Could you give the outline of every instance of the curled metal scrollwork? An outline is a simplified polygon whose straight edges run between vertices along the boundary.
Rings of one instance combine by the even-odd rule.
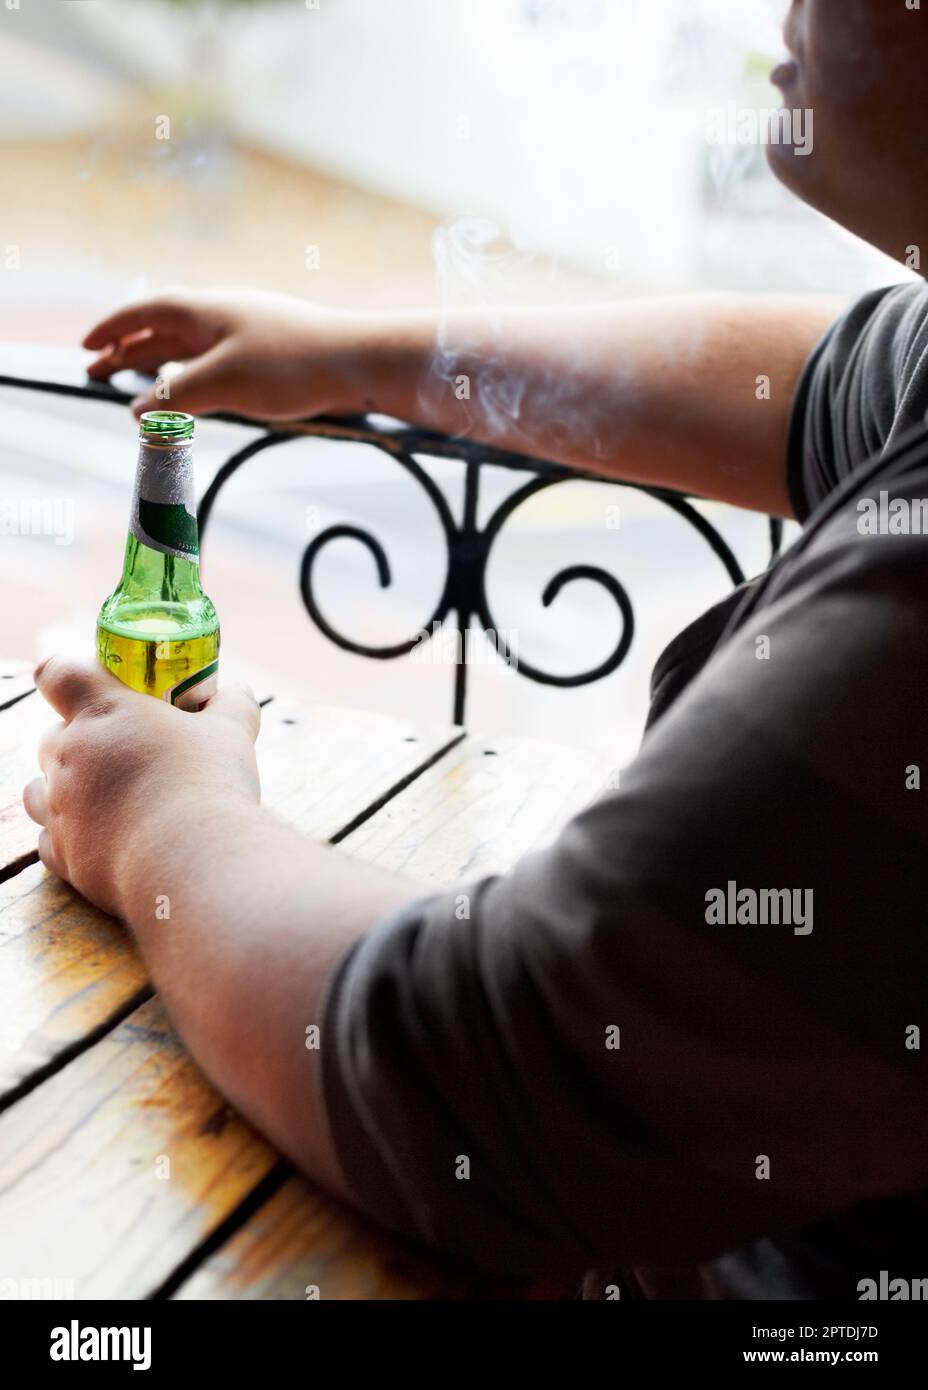
[[[531,681],[564,688],[579,687],[603,679],[621,666],[632,644],[635,627],[633,608],[627,592],[615,575],[596,565],[575,565],[562,570],[549,581],[540,597],[544,607],[550,607],[567,584],[583,579],[599,584],[614,600],[621,619],[620,635],[611,653],[595,667],[571,675],[547,672],[516,653],[496,622],[487,595],[487,570],[492,547],[513,512],[541,490],[579,478],[602,482],[607,480],[531,460],[518,460],[524,470],[540,474],[507,495],[483,528],[478,527],[477,514],[481,469],[498,457],[483,460],[474,454],[470,441],[444,441],[444,456],[453,443],[466,469],[464,515],[459,525],[453,517],[444,496],[407,447],[419,441],[432,453],[435,439],[406,430],[402,447],[396,437],[368,434],[365,441],[389,453],[425,490],[437,513],[447,548],[446,577],[441,597],[423,628],[407,640],[387,646],[366,646],[339,632],[325,616],[313,587],[314,563],[325,546],[338,538],[356,539],[373,556],[381,588],[393,582],[388,559],[380,541],[358,526],[338,525],[327,528],[307,545],[300,565],[300,587],[304,603],[315,624],[331,641],[346,651],[382,660],[406,655],[434,636],[452,620],[461,641],[456,667],[453,720],[463,723],[467,680],[466,639],[475,618],[503,661]],[[734,584],[745,578],[733,553],[721,535],[687,499],[656,489],[640,488],[674,510],[700,534],[720,560]]]
[[[531,497],[563,480],[537,478],[510,494],[496,510],[484,531],[486,542],[484,563],[480,581],[477,614],[485,630],[493,635],[497,652],[523,675],[535,682],[565,688],[594,683],[610,674],[622,664],[631,646],[634,634],[634,615],[630,599],[625,589],[612,574],[598,566],[575,565],[561,571],[550,580],[543,591],[541,601],[544,607],[549,607],[567,584],[577,579],[586,579],[600,584],[615,600],[622,618],[622,627],[618,642],[608,658],[590,670],[572,675],[560,675],[542,671],[519,656],[514,659],[492,614],[486,594],[486,568],[492,544],[513,512]]]
[[[358,527],[344,524],[326,528],[308,544],[303,554],[300,570],[300,589],[305,607],[318,628],[334,643],[347,651],[375,659],[387,660],[408,654],[422,642],[424,633],[434,632],[443,624],[451,608],[450,592],[452,587],[447,576],[443,591],[435,610],[423,629],[408,640],[388,646],[374,647],[358,643],[338,632],[324,615],[313,589],[313,568],[318,555],[330,542],[340,538],[351,538],[363,544],[373,555],[381,588],[391,585],[392,577],[388,559],[380,542],[368,532]],[[457,529],[447,501],[433,480],[416,460],[404,452],[395,452],[391,454],[423,488],[434,506],[449,549],[449,555],[453,555]]]
[[[338,538],[351,538],[363,544],[373,556],[381,588],[392,583],[389,562],[381,544],[368,532],[356,526],[338,525],[327,528],[307,545],[301,564],[300,585],[304,604],[319,629],[333,642],[346,651],[378,659],[390,659],[407,654],[436,635],[452,616],[459,635],[465,639],[475,616],[503,662],[533,681],[559,687],[573,687],[591,683],[618,669],[627,654],[634,636],[634,613],[627,592],[613,575],[597,566],[579,565],[563,570],[548,583],[542,595],[543,606],[550,607],[565,585],[579,578],[597,582],[614,598],[623,622],[618,644],[607,659],[590,670],[571,675],[558,675],[541,670],[514,652],[493,618],[486,592],[486,573],[492,545],[511,513],[535,493],[567,479],[539,477],[513,492],[497,509],[486,526],[478,530],[476,518],[481,463],[468,462],[463,525],[457,525],[440,490],[418,462],[407,454],[391,451],[393,457],[424,487],[438,515],[448,550],[444,588],[436,607],[422,629],[403,642],[381,647],[365,646],[337,631],[325,616],[313,588],[313,565],[324,547]],[[466,687],[466,655],[462,641],[455,695],[454,722],[463,722]]]

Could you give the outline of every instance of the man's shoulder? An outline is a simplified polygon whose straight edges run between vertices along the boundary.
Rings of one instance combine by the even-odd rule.
[[[919,343],[928,344],[928,285],[922,279],[872,290],[860,296],[846,310],[833,327],[826,347],[833,375],[839,378],[850,369],[863,377],[862,385],[898,385],[905,372],[913,366],[913,353]]]
[[[928,605],[928,425],[922,420],[841,481],[810,516],[798,541],[785,553],[771,575],[772,580],[763,596],[765,602],[773,601],[797,582],[809,586],[809,592],[833,588],[837,573],[847,578],[848,569],[854,572],[853,588],[862,596],[869,584],[885,585],[888,571],[895,575],[890,583],[906,589],[905,574],[913,578],[918,605]]]

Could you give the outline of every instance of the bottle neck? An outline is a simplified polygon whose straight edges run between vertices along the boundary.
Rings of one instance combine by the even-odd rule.
[[[140,596],[157,597],[169,602],[202,595],[199,578],[199,543],[195,504],[192,447],[190,440],[153,443],[143,438],[140,444],[123,571],[120,589],[128,594],[134,591]]]

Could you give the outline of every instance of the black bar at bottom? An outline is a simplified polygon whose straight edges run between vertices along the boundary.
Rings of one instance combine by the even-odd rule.
[[[693,1303],[565,1302],[555,1305],[468,1302],[461,1304],[325,1302],[308,1299],[306,1304],[265,1302],[8,1302],[0,1311],[4,1366],[17,1368],[19,1382],[38,1370],[68,1378],[76,1372],[127,1373],[137,1368],[148,1376],[216,1376],[226,1371],[236,1376],[293,1370],[310,1380],[341,1373],[356,1379],[359,1344],[375,1349],[379,1364],[395,1355],[394,1370],[405,1378],[417,1365],[424,1380],[441,1377],[441,1367],[427,1351],[434,1333],[460,1376],[471,1357],[484,1376],[491,1365],[498,1374],[504,1359],[523,1375],[538,1355],[546,1358],[561,1351],[569,1357],[571,1387],[605,1370],[693,1375],[757,1366],[863,1367],[880,1372],[915,1371],[923,1361],[926,1321],[921,1302],[801,1303]],[[357,1331],[369,1334],[358,1344]]]

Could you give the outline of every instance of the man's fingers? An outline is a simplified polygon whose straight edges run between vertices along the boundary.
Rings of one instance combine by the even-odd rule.
[[[171,379],[168,396],[159,398],[154,388],[133,400],[132,409],[137,418],[145,411],[168,408],[198,414],[229,405],[229,393],[226,383],[227,356],[225,343],[219,343],[201,356],[192,361],[176,376]]]
[[[88,332],[83,340],[83,347],[90,350],[101,349],[127,336],[146,330],[175,333],[181,333],[190,316],[190,308],[170,296],[138,301],[119,309],[99,322]]]
[[[34,779],[25,786],[23,793],[23,802],[24,808],[31,819],[40,825],[45,826],[47,819],[47,779],[43,776]]]
[[[65,725],[62,721],[46,727],[40,737],[37,749],[37,762],[43,772],[47,773],[49,768],[57,761],[59,744]]]
[[[55,853],[49,833],[45,828],[39,834],[37,847],[40,860],[48,870],[64,880],[68,878],[63,864]]]
[[[64,656],[51,656],[40,663],[33,675],[37,689],[57,713],[68,723],[84,707],[122,692],[130,694],[129,690],[99,664],[81,663]]]
[[[123,340],[110,350],[105,352],[87,367],[87,376],[94,380],[108,380],[115,372],[128,369],[146,372],[156,372],[164,363],[185,358],[189,355],[189,345],[181,336],[160,333],[147,333]]]
[[[239,724],[245,729],[253,741],[257,738],[260,726],[261,710],[251,689],[243,684],[232,684],[223,687],[208,702],[200,712],[201,716],[230,719]]]

